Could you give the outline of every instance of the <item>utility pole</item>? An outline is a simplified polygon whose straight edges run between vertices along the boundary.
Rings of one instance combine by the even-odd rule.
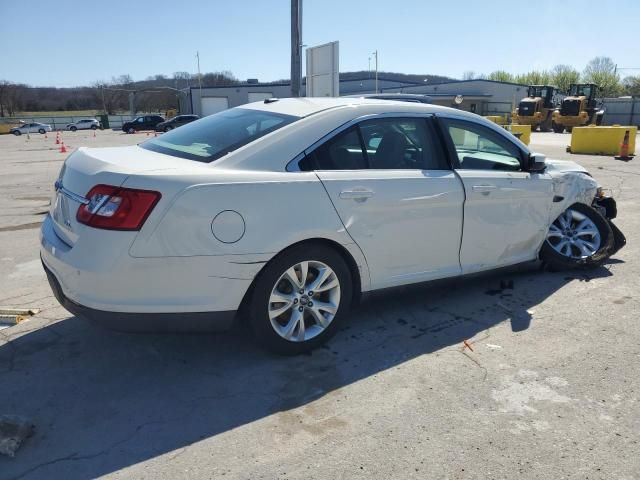
[[[198,77],[199,89],[200,96],[201,98],[201,93],[202,85],[200,67],[199,52],[198,50],[196,54],[197,62]]]
[[[371,54],[375,56],[375,93],[379,93],[378,88],[378,51],[376,50]]]
[[[302,43],[301,39],[302,35],[302,0],[291,0],[291,97],[300,97],[301,87],[301,79],[302,75],[301,66],[301,57]]]
[[[368,78],[371,78],[371,56],[369,56],[368,59]]]

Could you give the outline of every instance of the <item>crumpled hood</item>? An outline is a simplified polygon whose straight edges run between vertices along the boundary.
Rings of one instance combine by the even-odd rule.
[[[550,173],[555,173],[576,172],[589,174],[588,170],[576,163],[572,161],[554,160],[546,159],[547,171]]]

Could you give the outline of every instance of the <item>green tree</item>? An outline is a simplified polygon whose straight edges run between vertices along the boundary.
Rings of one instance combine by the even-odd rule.
[[[617,73],[616,66],[611,58],[607,57],[594,57],[587,65],[583,73],[583,81],[586,83],[594,83],[600,86],[600,96],[606,97],[619,96],[622,92],[622,87],[620,83],[620,77]]]
[[[580,79],[580,73],[574,68],[568,65],[560,64],[554,67],[551,72],[551,83],[559,88],[561,92],[565,93],[569,90],[570,84],[574,83],[578,83]]]
[[[547,71],[534,71],[536,70],[523,74],[517,75],[515,78],[515,82],[525,85],[547,85],[551,84],[551,74]]]
[[[640,76],[628,76],[623,80],[624,94],[634,96],[640,96]]]
[[[510,73],[505,71],[499,70],[490,73],[487,77],[488,80],[498,81],[505,82],[514,82],[514,76]]]

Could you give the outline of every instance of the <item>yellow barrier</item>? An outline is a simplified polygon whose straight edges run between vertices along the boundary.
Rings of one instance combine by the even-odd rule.
[[[618,155],[626,132],[629,131],[629,155],[635,154],[635,146],[637,131],[637,126],[592,126],[583,127],[574,127],[572,131],[570,150],[571,153],[576,153],[602,155]]]
[[[0,124],[0,134],[4,134],[9,133],[10,129],[13,128],[14,125],[4,124]]]
[[[503,116],[485,116],[483,117],[499,125],[505,125],[506,123],[506,118]]]
[[[504,128],[509,131],[513,134],[519,134],[521,135],[516,135],[521,141],[527,145],[529,145],[531,137],[531,125],[524,125],[513,124],[509,125],[505,125]]]

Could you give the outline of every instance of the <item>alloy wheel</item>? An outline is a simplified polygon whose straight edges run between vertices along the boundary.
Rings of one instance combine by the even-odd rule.
[[[307,341],[321,334],[331,323],[337,313],[340,302],[341,289],[339,280],[335,272],[327,264],[317,261],[303,261],[292,266],[284,272],[276,282],[271,292],[268,304],[268,313],[272,328],[280,337],[292,342],[302,342]]]
[[[593,256],[599,249],[601,245],[601,240],[600,233],[595,223],[586,215],[573,209],[569,208],[558,217],[552,224],[549,229],[547,236],[547,241],[555,251],[564,256],[575,259],[584,259]]]

